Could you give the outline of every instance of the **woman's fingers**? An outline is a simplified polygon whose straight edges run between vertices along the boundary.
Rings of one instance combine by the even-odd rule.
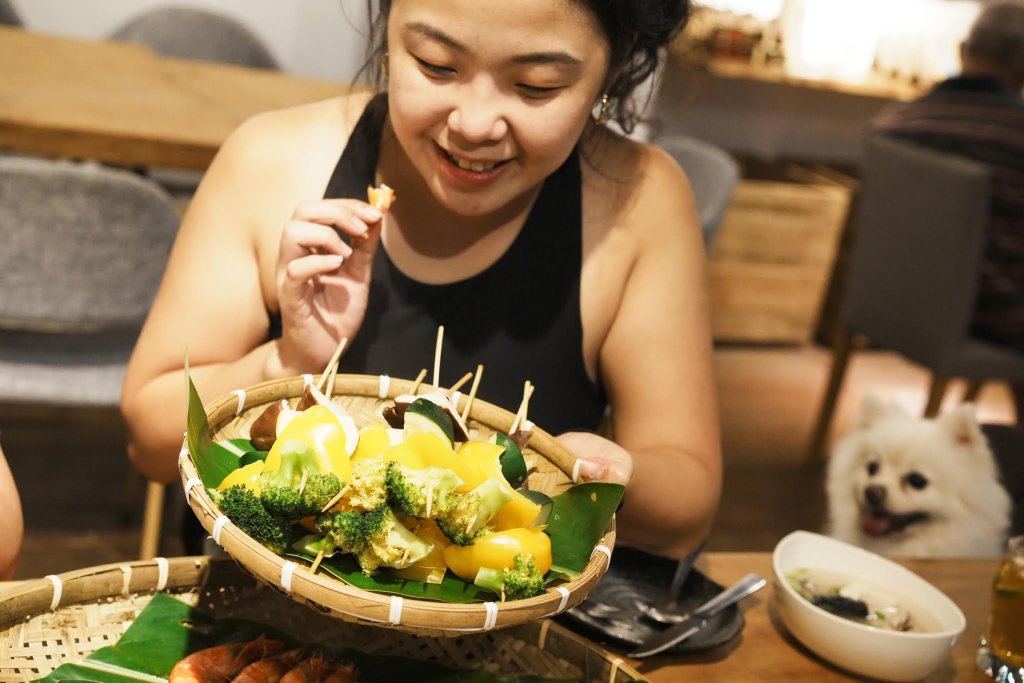
[[[343,256],[336,254],[312,254],[288,262],[286,269],[286,281],[294,282],[300,284],[316,276],[327,275],[334,273],[341,267],[345,260]]]
[[[344,233],[354,245],[362,242],[373,227],[378,226],[382,215],[377,209],[357,200],[322,200],[304,203],[297,207],[292,217],[286,224],[282,233],[280,252],[282,263],[286,263],[311,251],[338,254],[347,257],[351,254],[351,248],[342,237]]]
[[[351,237],[358,237],[364,235],[368,231],[369,225],[379,223],[383,215],[381,211],[363,202],[355,200],[320,200],[311,202],[304,202],[297,207],[293,215],[293,220],[330,225],[336,226]]]

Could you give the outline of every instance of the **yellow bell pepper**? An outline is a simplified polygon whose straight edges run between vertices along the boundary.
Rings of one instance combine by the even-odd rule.
[[[541,512],[541,505],[534,502],[518,491],[513,491],[512,499],[501,508],[492,521],[495,529],[499,531],[530,526]]]
[[[373,425],[362,428],[359,433],[359,440],[355,450],[351,457],[352,462],[377,455],[392,445],[387,428],[380,425]]]
[[[265,465],[264,461],[257,460],[249,464],[230,472],[222,481],[218,486],[218,490],[225,490],[236,485],[242,485],[252,491],[256,496],[260,496],[259,477],[264,469]]]
[[[505,451],[504,447],[484,441],[469,441],[462,443],[454,456],[466,474],[460,476],[466,484],[457,491],[462,492],[468,492],[486,480],[492,478],[497,477],[504,481],[499,459],[500,455]]]
[[[444,559],[449,569],[458,577],[469,582],[474,581],[480,568],[484,567],[496,570],[509,569],[513,567],[515,555],[532,555],[539,571],[543,574],[550,570],[552,562],[550,538],[540,528],[517,528],[497,532],[479,537],[469,546],[450,545],[443,549]]]
[[[339,421],[329,408],[323,405],[316,405],[307,409],[288,423],[278,436],[266,459],[264,470],[270,473],[279,469],[281,461],[281,450],[284,443],[290,440],[299,441],[311,447],[316,455],[323,472],[336,474],[344,483],[351,479],[351,464],[346,451],[346,440],[345,433]]]

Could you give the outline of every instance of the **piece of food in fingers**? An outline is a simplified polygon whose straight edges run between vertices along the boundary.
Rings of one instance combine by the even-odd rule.
[[[386,212],[394,201],[395,197],[395,191],[387,185],[382,183],[379,187],[368,187],[367,191],[368,195],[368,202],[373,206],[382,212]]]

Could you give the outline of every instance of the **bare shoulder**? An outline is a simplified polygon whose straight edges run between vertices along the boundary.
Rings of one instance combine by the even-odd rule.
[[[693,205],[689,183],[683,171],[673,159],[660,148],[602,131],[585,148],[583,165],[586,190],[603,204],[601,214],[612,216],[620,226],[653,226],[652,219],[665,218],[690,211]]]
[[[586,238],[594,245],[607,239],[626,238],[638,249],[644,244],[668,244],[689,233],[699,233],[691,188],[684,172],[668,154],[659,148],[600,130],[591,137],[583,149],[584,206]]]
[[[229,137],[218,155],[218,160],[230,163],[237,172],[236,163],[262,173],[278,171],[281,175],[294,173],[297,166],[319,159],[325,154],[334,156],[343,146],[370,97],[369,91],[359,91],[348,95],[258,114],[243,122]]]

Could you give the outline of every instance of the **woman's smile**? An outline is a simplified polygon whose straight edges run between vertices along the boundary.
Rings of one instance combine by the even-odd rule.
[[[485,185],[502,176],[509,167],[511,159],[498,160],[480,159],[459,155],[444,149],[441,145],[436,145],[441,171],[455,182],[478,185]]]

